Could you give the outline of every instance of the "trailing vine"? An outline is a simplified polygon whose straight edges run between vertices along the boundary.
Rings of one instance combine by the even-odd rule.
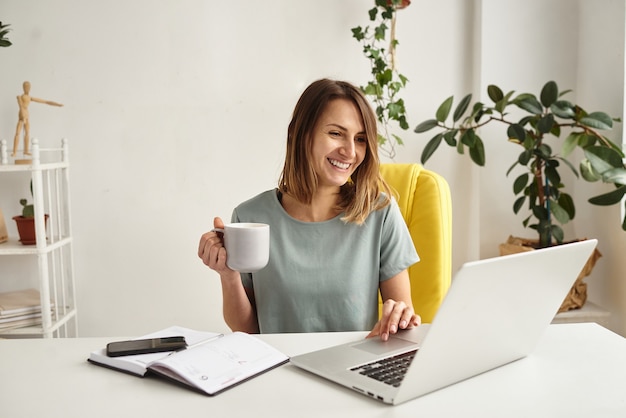
[[[403,145],[402,139],[391,131],[390,125],[392,121],[397,123],[401,129],[406,130],[410,127],[406,118],[406,112],[404,100],[400,96],[400,92],[406,85],[408,79],[396,69],[396,48],[399,43],[395,35],[396,15],[397,10],[402,7],[402,0],[376,0],[373,8],[368,11],[370,25],[363,27],[359,26],[351,29],[353,37],[363,45],[363,53],[370,62],[372,78],[365,86],[361,86],[362,92],[372,100],[378,120],[380,124],[378,135],[379,148],[383,154],[393,159],[396,153],[396,145]]]

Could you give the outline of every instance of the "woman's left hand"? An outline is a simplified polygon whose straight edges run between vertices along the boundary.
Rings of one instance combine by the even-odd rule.
[[[397,333],[400,329],[410,329],[421,325],[421,317],[415,313],[412,307],[401,301],[397,301],[389,299],[384,302],[383,306],[381,319],[377,322],[372,331],[368,334],[367,338],[378,336],[384,341],[387,341],[390,335]]]

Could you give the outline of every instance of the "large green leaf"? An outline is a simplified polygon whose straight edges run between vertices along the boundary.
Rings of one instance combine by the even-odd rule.
[[[489,85],[487,89],[488,95],[493,102],[496,103],[503,99],[504,95],[502,91],[498,86],[494,85]]]
[[[409,124],[407,120],[406,121],[406,116],[403,114],[397,119],[401,129],[405,130],[409,129]]]
[[[592,166],[588,159],[583,159],[580,163],[579,167],[581,175],[586,181],[591,182],[595,182],[599,181],[602,177]]]
[[[547,108],[551,106],[557,99],[559,95],[558,94],[558,89],[557,84],[553,81],[549,81],[543,86],[540,96],[541,102],[543,106]]]
[[[515,179],[513,186],[513,191],[515,195],[516,195],[523,191],[527,185],[528,183],[529,177],[529,173],[523,173]]]
[[[612,129],[613,122],[610,116],[603,112],[594,112],[581,118],[579,122],[584,125],[592,128],[604,130],[608,130]]]
[[[418,133],[422,133],[430,130],[438,126],[438,121],[435,119],[430,119],[421,123],[415,128],[414,132]]]
[[[453,102],[453,96],[450,96],[440,105],[436,112],[436,119],[440,122],[444,122],[447,118],[450,112]]]
[[[472,96],[473,95],[469,94],[463,98],[457,106],[454,112],[453,117],[453,121],[456,122],[460,119],[467,109],[471,101]]]
[[[585,156],[590,160],[595,170],[596,169],[600,174],[612,168],[620,168],[624,166],[620,154],[616,151],[614,149],[602,146],[591,146],[584,149]]]
[[[471,148],[475,146],[476,137],[474,129],[468,129],[462,133],[460,140],[463,144]]]
[[[448,131],[443,134],[444,139],[448,145],[453,147],[457,145],[456,138],[458,131],[457,129],[453,129],[449,131]]]
[[[551,199],[549,200],[550,210],[552,214],[556,219],[559,223],[563,224],[568,223],[570,219],[569,215],[566,210],[561,207],[557,202]]]
[[[432,138],[426,145],[422,152],[421,159],[421,163],[423,164],[429,159],[439,146],[443,137],[443,134],[439,133]]]
[[[515,214],[518,214],[519,210],[522,208],[524,203],[526,199],[526,196],[522,196],[515,200],[513,207],[513,210]]]
[[[521,94],[515,102],[517,106],[535,115],[540,115],[543,111],[541,104],[534,96],[530,95],[526,96],[520,100]]]
[[[561,152],[564,157],[566,157],[571,154],[571,153],[576,147],[581,134],[576,132],[574,133],[570,133],[566,139],[565,140],[563,144]]]
[[[526,135],[526,132],[522,126],[518,124],[511,124],[507,129],[507,133],[509,140],[510,141],[518,143],[522,143],[525,139]]]
[[[574,219],[575,215],[575,206],[574,202],[572,198],[569,194],[565,193],[561,193],[558,199],[559,206],[567,212],[569,216],[569,219]]]
[[[563,100],[559,100],[555,102],[550,106],[551,111],[557,116],[561,118],[568,119],[573,119],[575,115],[574,106],[571,102]]]
[[[522,165],[527,165],[533,157],[533,153],[532,149],[527,149],[521,153],[520,154],[518,158],[518,163]]]
[[[610,192],[590,198],[588,201],[593,204],[597,205],[606,206],[615,204],[620,202],[626,192],[626,185],[623,185]]]
[[[479,166],[484,166],[486,161],[484,146],[483,142],[479,136],[475,135],[475,142],[473,147],[471,147],[469,151],[471,159]]]
[[[606,171],[602,173],[602,179],[604,182],[617,184],[626,185],[626,169],[622,168],[615,168]]]
[[[549,166],[545,166],[544,171],[546,177],[550,182],[553,185],[557,186],[560,184],[561,178],[558,172],[555,167]]]

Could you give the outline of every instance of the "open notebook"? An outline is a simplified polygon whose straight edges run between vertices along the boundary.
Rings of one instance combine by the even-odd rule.
[[[214,395],[287,362],[288,357],[263,341],[249,334],[238,332],[227,334],[194,331],[183,327],[174,326],[142,337],[140,339],[157,337],[184,336],[188,347],[181,351],[132,355],[120,357],[108,357],[104,348],[92,352],[87,360],[91,363],[143,377],[151,373],[166,377],[197,391],[210,395]]]

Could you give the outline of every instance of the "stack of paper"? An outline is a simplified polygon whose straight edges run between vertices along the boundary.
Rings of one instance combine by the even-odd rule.
[[[26,289],[18,291],[0,293],[0,330],[41,324],[42,310],[39,291],[35,289]]]

